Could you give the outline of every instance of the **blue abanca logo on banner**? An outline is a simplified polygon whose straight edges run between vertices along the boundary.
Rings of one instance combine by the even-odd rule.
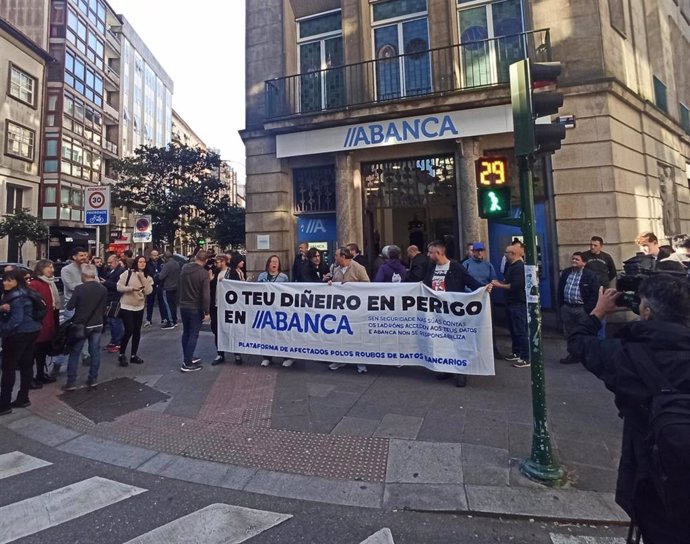
[[[323,216],[314,216],[298,217],[297,221],[298,233],[298,242],[310,242],[329,241],[336,240],[337,234],[336,220],[335,215],[327,215]]]
[[[441,118],[432,116],[411,121],[405,120],[395,120],[384,123],[375,123],[367,125],[350,127],[347,131],[343,146],[345,148],[356,148],[361,144],[365,145],[405,143],[421,140],[441,138],[448,133],[457,137],[459,133],[450,115],[445,115]]]

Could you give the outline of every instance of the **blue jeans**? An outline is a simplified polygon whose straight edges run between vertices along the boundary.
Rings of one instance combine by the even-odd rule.
[[[107,320],[110,330],[110,345],[120,346],[122,339],[124,335],[124,325],[122,321],[119,317],[108,317]]]
[[[601,325],[601,327],[597,335],[598,339],[602,340],[606,338],[606,329],[607,321],[606,319],[602,319],[601,321],[600,319]]]
[[[100,363],[100,343],[102,331],[102,326],[87,328],[86,333],[86,338],[75,343],[71,348],[69,355],[67,373],[67,383],[72,384],[76,382],[78,369],[81,357],[82,348],[88,340],[88,350],[91,358],[88,378],[91,382],[97,380]]]
[[[166,320],[165,311],[159,302],[161,302],[160,291],[163,288],[159,285],[154,285],[153,290],[151,294],[147,295],[146,300],[146,321],[152,322],[153,318],[154,306],[157,299],[158,301],[159,310],[160,316],[162,321]]]
[[[162,309],[164,309],[166,315],[164,319],[173,324],[177,324],[177,308],[176,304],[177,294],[177,290],[166,290],[161,288],[159,292],[160,293],[159,300],[159,304]]]
[[[181,308],[180,312],[183,329],[181,340],[183,353],[183,362],[191,365],[195,350],[204,315],[203,311],[199,309],[189,309]]]
[[[511,336],[513,353],[526,361],[530,361],[530,356],[527,321],[527,309],[525,303],[512,303],[506,305],[506,317],[509,331]]]

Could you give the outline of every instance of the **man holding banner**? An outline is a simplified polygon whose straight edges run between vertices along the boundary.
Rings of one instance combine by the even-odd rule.
[[[354,256],[348,247],[339,247],[335,253],[335,258],[337,266],[334,271],[332,280],[329,284],[333,282],[345,283],[350,282],[370,282],[366,269],[360,264],[354,260]],[[346,365],[346,363],[333,362],[329,366],[329,370],[336,370]],[[367,367],[363,364],[357,364],[357,373],[367,373]]]
[[[446,255],[446,247],[444,242],[438,240],[431,242],[428,246],[428,255],[430,262],[424,282],[426,285],[435,291],[452,292],[465,292],[466,287],[472,290],[479,289],[484,286],[466,272],[465,268],[457,261],[449,259]],[[464,374],[456,374],[456,387],[465,387],[467,384],[467,376]],[[439,374],[438,379],[448,379],[452,375],[443,373],[445,374]],[[488,285],[487,291],[491,291],[491,285]]]
[[[422,366],[437,373],[484,375],[494,375],[494,362],[490,299],[487,288],[468,293],[433,290],[422,283],[373,284],[366,281],[354,281],[352,277],[363,279],[354,263],[343,250],[339,250],[336,278],[344,282],[336,286],[325,283],[253,283],[225,280],[218,287],[222,294],[219,300],[218,349],[222,351],[345,364],[404,366]],[[446,272],[444,281],[435,281],[436,288],[461,290],[465,284],[452,263]],[[442,267],[445,262],[440,258],[436,259]]]

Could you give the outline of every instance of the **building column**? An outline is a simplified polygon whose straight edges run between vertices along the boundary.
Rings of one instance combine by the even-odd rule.
[[[487,221],[479,218],[478,211],[475,162],[481,155],[479,142],[478,138],[462,138],[458,145],[458,185],[457,189],[458,197],[458,207],[460,214],[460,233],[462,238],[461,253],[464,254],[465,245],[480,240],[486,243],[488,236],[488,228]]]
[[[356,243],[361,249],[363,245],[363,228],[362,205],[361,178],[359,167],[355,168],[351,153],[337,153],[335,163],[336,177],[335,184],[336,208],[337,242],[340,246],[349,243]]]

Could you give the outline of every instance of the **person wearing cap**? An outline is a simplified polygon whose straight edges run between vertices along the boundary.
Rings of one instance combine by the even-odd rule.
[[[492,264],[485,259],[486,255],[485,245],[481,242],[473,242],[472,256],[461,263],[467,273],[482,285],[487,285],[493,280],[497,279],[497,274]]]

